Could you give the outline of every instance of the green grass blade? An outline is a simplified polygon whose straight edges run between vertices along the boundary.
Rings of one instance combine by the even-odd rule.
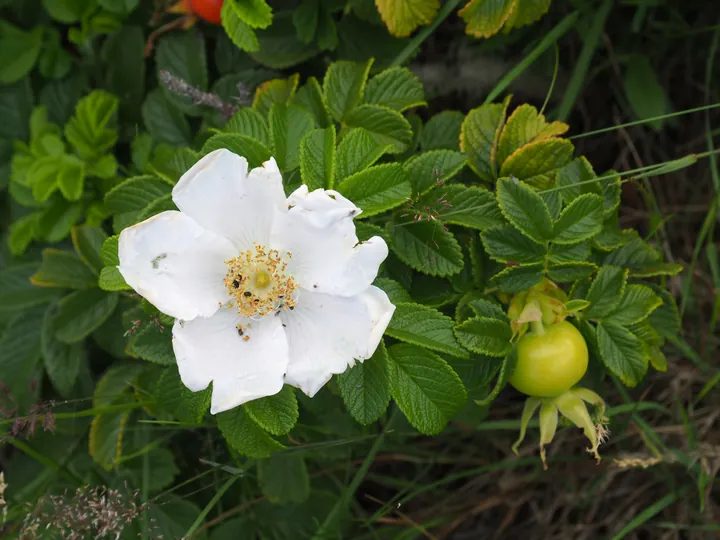
[[[555,26],[538,44],[531,52],[527,55],[508,73],[497,83],[487,96],[484,102],[486,104],[493,101],[504,92],[511,83],[521,74],[543,53],[574,26],[580,14],[576,11],[568,15]]]
[[[185,534],[183,540],[190,538],[200,526],[214,506],[216,505],[224,494],[240,477],[239,474],[238,476],[234,476],[228,479],[222,487],[218,490],[214,496],[201,512],[197,518]]]
[[[424,27],[413,37],[405,48],[394,58],[389,67],[394,67],[402,65],[411,57],[414,52],[434,31],[458,6],[464,0],[448,0],[439,11],[434,21],[429,25]]]
[[[597,48],[609,14],[613,5],[613,0],[605,0],[595,14],[592,24],[585,37],[582,49],[569,83],[567,87],[561,103],[555,115],[555,120],[566,121],[575,104],[584,84],[587,72],[590,66],[593,57]]]

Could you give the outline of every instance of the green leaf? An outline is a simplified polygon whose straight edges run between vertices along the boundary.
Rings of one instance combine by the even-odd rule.
[[[7,268],[0,269],[0,313],[19,310],[25,310],[34,306],[49,302],[58,295],[58,290],[51,288],[37,287],[30,282],[30,278],[37,270],[37,263],[20,264]]]
[[[378,142],[372,134],[363,128],[355,128],[346,133],[342,138],[337,148],[336,155],[337,164],[335,174],[337,181],[340,181],[345,178],[363,170],[371,166],[384,154],[392,148],[391,144]]]
[[[281,504],[302,503],[310,496],[310,485],[308,473],[304,458],[300,455],[288,453],[280,453],[272,455],[266,459],[258,461],[258,481],[262,492],[273,504]]]
[[[591,305],[583,312],[583,317],[587,319],[601,319],[608,315],[620,302],[624,292],[627,280],[628,271],[618,267],[610,266],[603,266],[599,271],[588,292],[586,299]]]
[[[29,127],[28,120],[33,107],[33,93],[29,83],[29,79],[26,78],[10,85],[0,85],[0,118],[4,119],[0,125],[0,137],[8,139],[17,139],[26,140],[29,135]]]
[[[393,279],[378,277],[373,284],[385,292],[392,303],[396,305],[399,303],[412,302],[412,298],[405,288],[399,283]]]
[[[502,27],[510,17],[514,10],[518,8],[519,3],[514,0],[472,0],[462,9],[458,13],[467,24],[466,33],[478,38],[482,37],[487,38],[499,32]]]
[[[237,407],[233,409],[216,415],[218,426],[229,445],[242,455],[254,458],[267,458],[275,451],[285,447],[274,439],[255,422],[245,411],[243,407]]]
[[[420,146],[423,151],[438,149],[460,150],[459,144],[461,129],[464,117],[459,111],[443,111],[431,117],[429,121],[425,124],[420,139]]]
[[[47,156],[38,159],[31,165],[27,172],[26,181],[31,188],[33,198],[38,202],[42,203],[48,200],[53,193],[59,188],[57,182],[63,159],[59,156]]]
[[[383,21],[392,35],[399,37],[408,37],[418,26],[430,24],[434,20],[440,6],[439,0],[376,0],[376,4]]]
[[[304,107],[313,114],[317,124],[323,128],[329,127],[332,123],[332,118],[329,112],[327,103],[321,87],[316,78],[311,76],[307,80],[304,86],[300,87],[293,97],[293,103]]]
[[[155,324],[148,324],[133,336],[131,352],[141,359],[161,365],[174,365],[176,361],[172,343],[172,333],[170,329],[161,329]]]
[[[52,243],[62,240],[70,233],[71,227],[79,221],[84,211],[84,206],[81,202],[72,203],[68,202],[61,198],[57,198],[50,206],[45,209],[39,219],[37,229],[38,237]]]
[[[180,421],[196,424],[200,424],[209,408],[211,399],[211,387],[198,392],[192,392],[183,384],[176,366],[171,366],[163,372],[158,382],[157,389],[157,397],[159,405],[165,410],[169,412]]]
[[[414,194],[424,194],[434,187],[449,181],[461,171],[466,164],[466,157],[459,152],[448,150],[434,150],[417,154],[405,162],[403,166],[408,173],[412,183]]]
[[[553,237],[552,242],[559,244],[576,244],[597,235],[602,229],[603,211],[603,202],[601,196],[590,194],[585,194],[577,198],[564,209],[554,224]]]
[[[496,274],[492,279],[496,286],[501,290],[507,293],[516,293],[527,289],[540,282],[543,277],[543,264],[535,265],[511,266]]]
[[[51,248],[46,248],[42,253],[42,263],[39,269],[31,278],[32,283],[39,286],[58,287],[76,289],[84,289],[97,286],[97,276],[75,253]]]
[[[173,453],[168,449],[160,447],[155,447],[127,461],[124,461],[121,468],[131,473],[136,485],[141,485],[151,493],[155,493],[168,487],[172,484],[175,478],[180,472],[175,462]],[[148,472],[147,476],[145,476],[145,466]]]
[[[238,12],[238,6],[235,0],[224,2],[221,9],[221,23],[227,35],[238,48],[247,52],[256,52],[261,48],[255,32],[250,26],[243,21]]]
[[[401,205],[411,196],[411,187],[407,173],[399,163],[388,163],[367,168],[343,180],[337,187],[337,191],[352,201],[363,211],[362,217],[368,217]]]
[[[111,315],[118,303],[118,296],[114,293],[108,293],[98,289],[86,289],[77,291],[65,297],[60,301],[58,314],[54,317],[53,322],[56,338],[65,343],[72,343],[82,340],[103,324]]]
[[[36,237],[39,217],[40,213],[30,213],[12,222],[9,228],[8,243],[11,253],[16,256],[22,255]]]
[[[119,257],[118,253],[119,245],[119,235],[113,235],[105,240],[101,248],[101,258],[104,266],[115,266],[119,265]]]
[[[626,286],[623,296],[619,303],[611,313],[605,317],[604,322],[617,324],[623,326],[628,326],[639,322],[647,318],[652,312],[663,304],[663,300],[649,287],[643,285],[631,284]]]
[[[80,342],[69,345],[62,343],[55,338],[52,323],[53,307],[46,310],[43,322],[41,338],[41,350],[46,372],[54,387],[63,398],[69,398],[75,385],[81,365],[85,357],[84,345]]]
[[[108,471],[112,470],[122,455],[122,451],[124,431],[130,414],[127,410],[122,412],[101,414],[96,416],[92,421],[89,434],[89,454],[95,462]]]
[[[512,112],[503,129],[498,143],[497,160],[501,164],[516,151],[530,143],[560,135],[568,130],[569,126],[561,122],[554,122],[547,124],[544,115],[538,113],[537,108],[524,103]]]
[[[205,155],[215,150],[222,149],[227,149],[241,156],[245,157],[248,161],[248,166],[251,168],[259,167],[273,155],[269,148],[259,141],[244,135],[233,133],[220,133],[209,138],[203,146],[201,153]]]
[[[642,342],[624,326],[609,322],[601,322],[597,328],[597,339],[601,358],[606,367],[614,374],[627,386],[635,386],[641,381],[648,369],[648,359],[643,353]]]
[[[251,57],[261,64],[274,69],[281,70],[302,62],[317,54],[319,49],[313,44],[307,45],[298,40],[294,30],[291,10],[285,10],[277,13],[272,25],[266,29],[257,32],[257,37],[259,48],[251,53]]]
[[[293,387],[285,385],[281,391],[274,395],[254,400],[249,402],[244,405],[245,410],[249,417],[263,429],[274,435],[283,435],[289,433],[296,423],[299,416],[297,400]]]
[[[31,71],[37,60],[42,46],[43,28],[38,25],[30,31],[26,32],[4,21],[0,21],[0,84],[11,84],[21,79]]]
[[[489,406],[496,398],[507,383],[508,380],[512,375],[515,369],[517,362],[517,348],[513,347],[509,354],[504,357],[501,364],[495,386],[491,392],[483,400],[475,400],[475,402],[478,406],[483,407]]]
[[[320,49],[324,51],[333,51],[338,47],[339,39],[337,25],[333,17],[330,9],[324,8],[319,10],[319,16],[317,32],[317,44]]]
[[[68,24],[76,22],[85,17],[89,16],[92,11],[96,6],[94,1],[88,0],[43,0],[43,6],[48,12],[52,18],[60,22]]]
[[[318,0],[302,0],[299,5],[293,12],[293,21],[298,37],[303,43],[308,44],[312,43],[315,37],[318,25],[319,10],[319,4]]]
[[[205,92],[208,88],[208,72],[204,36],[196,27],[186,31],[165,34],[158,42],[155,54],[156,67],[158,74],[165,71],[181,79],[194,88]],[[165,82],[159,85],[166,98],[176,107],[186,114],[193,116],[200,116],[203,112],[203,107],[194,103],[191,97],[170,90]],[[162,76],[158,75],[158,79],[162,80]]]
[[[172,199],[172,194],[168,194],[154,201],[137,214],[137,221],[140,222],[165,211],[176,211],[178,210]]]
[[[640,238],[636,231],[626,231],[622,234],[626,237],[623,245],[609,254],[602,262],[607,265],[618,265],[629,269],[632,276],[637,277],[649,277],[663,275],[675,275],[682,270],[682,265],[676,264],[664,263],[660,261],[660,257],[657,251]]]
[[[413,299],[420,304],[437,308],[456,302],[462,294],[456,291],[451,280],[420,274],[416,274],[413,278],[411,293]],[[459,274],[458,278],[463,274]]]
[[[127,284],[117,268],[118,267],[104,267],[102,270],[98,279],[98,285],[102,290],[111,292],[114,291],[131,290],[132,288]]]
[[[583,155],[575,160],[571,161],[558,170],[556,177],[556,184],[559,189],[558,191],[565,202],[569,204],[579,197],[584,194],[591,194],[602,195],[602,188],[599,181],[592,181],[597,178],[591,165]]]
[[[426,105],[423,86],[419,79],[406,67],[393,67],[382,72],[370,79],[365,90],[364,103],[384,106],[402,112],[410,108]]]
[[[508,262],[524,264],[542,262],[547,252],[545,245],[537,243],[521,233],[511,225],[504,225],[502,226],[489,228],[482,232],[481,235],[485,249],[490,258],[499,262]]]
[[[323,82],[323,91],[330,112],[337,122],[344,120],[347,114],[354,109],[362,102],[367,78],[373,62],[370,60],[363,63],[358,63],[347,61],[340,61],[332,63],[327,70]]]
[[[667,115],[671,110],[670,102],[664,88],[658,79],[647,56],[636,54],[631,57],[626,69],[624,83],[625,93],[631,108],[639,120]],[[647,123],[652,129],[658,131],[663,127],[664,119],[658,119]]]
[[[256,140],[260,142],[267,147],[271,145],[268,126],[266,121],[262,114],[253,108],[246,107],[238,110],[229,120],[224,129],[227,132],[240,134]]]
[[[668,361],[666,357],[659,347],[649,347],[649,360],[654,369],[663,373],[667,371],[668,365]]]
[[[501,357],[505,356],[509,353],[512,346],[510,341],[512,337],[512,331],[508,323],[495,318],[479,317],[474,317],[455,327],[455,334],[458,340],[463,346],[472,351],[478,353],[496,357]]]
[[[573,144],[568,140],[556,138],[551,138],[531,143],[514,152],[504,161],[500,169],[499,176],[504,177],[514,177],[524,181],[529,185],[539,188],[549,188],[554,182],[558,169],[566,165],[571,158],[574,151]]]
[[[161,198],[171,194],[172,187],[169,183],[152,176],[139,176],[128,179],[111,189],[105,196],[105,203],[108,209],[115,217],[115,230],[121,230],[135,223],[142,210]]]
[[[107,239],[107,235],[98,227],[93,227],[86,225],[73,227],[71,231],[71,237],[75,250],[85,264],[97,274],[101,271],[104,265],[102,254],[102,249]]]
[[[314,128],[314,121],[311,115],[304,109],[298,106],[275,103],[271,108],[269,114],[269,122],[271,138],[273,142],[274,156],[281,171],[286,172],[293,170],[299,165],[299,151],[300,141],[307,132]]]
[[[485,182],[493,182],[497,177],[497,165],[496,156],[498,140],[504,123],[509,99],[508,97],[502,104],[488,104],[472,110],[466,117],[462,124],[460,136],[460,150],[467,154],[469,167]]]
[[[480,230],[505,224],[505,221],[493,193],[483,188],[477,187],[468,187],[461,185],[441,186],[433,192],[431,196],[437,195],[439,201],[443,201],[447,204],[441,204],[436,207],[437,214],[444,223],[458,225],[474,229]]]
[[[127,15],[134,11],[138,5],[140,0],[98,0],[99,5],[111,12],[121,15]]]
[[[240,19],[250,27],[263,29],[269,27],[273,20],[272,10],[265,0],[228,0],[228,3],[232,5],[232,9]]]
[[[508,221],[523,233],[537,242],[544,243],[553,238],[553,225],[548,208],[540,196],[526,184],[510,178],[501,178],[497,184],[496,195],[501,211]]]
[[[662,336],[666,338],[677,336],[681,329],[681,317],[674,298],[668,291],[655,285],[651,285],[652,289],[663,299],[663,304],[653,311],[648,318],[654,329]]]
[[[362,424],[369,424],[374,422],[384,414],[390,401],[390,391],[388,354],[384,343],[382,340],[372,357],[362,362],[358,362],[351,368],[336,377],[341,396],[351,416],[358,422]]]
[[[315,129],[306,133],[300,143],[299,159],[302,182],[307,185],[310,190],[317,189],[333,189],[334,185],[335,153],[335,130],[334,125],[324,129]]]
[[[580,261],[578,262],[569,262],[553,263],[548,267],[547,274],[551,280],[559,282],[572,282],[589,277],[597,270],[597,266],[589,262]]]
[[[75,114],[65,126],[65,137],[74,148],[81,158],[86,160],[100,157],[114,146],[118,137],[116,125],[119,100],[113,95],[101,90],[95,90],[78,102],[75,110]]]
[[[148,521],[151,524],[153,533],[164,538],[182,538],[194,523],[200,519],[201,512],[199,508],[187,500],[169,493],[166,499],[164,496],[162,503],[150,503],[147,511]],[[203,540],[206,538],[204,533],[197,533],[192,535],[199,540]]]
[[[160,89],[155,89],[148,93],[142,106],[142,116],[145,127],[152,136],[154,140],[167,143],[176,146],[187,146],[192,140],[191,129],[186,117],[183,113],[171,104]]]
[[[108,37],[102,49],[103,65],[107,66],[106,81],[107,87],[112,93],[120,98],[120,118],[126,121],[139,119],[141,107],[146,91],[145,39],[143,28],[139,25],[124,25],[120,30]],[[104,0],[117,6],[122,3],[111,0]]]
[[[398,340],[462,358],[467,358],[468,354],[457,342],[453,333],[453,320],[434,308],[413,303],[398,303],[394,314],[387,329],[386,334]]]
[[[413,345],[398,344],[388,348],[390,363],[390,383],[392,395],[400,409],[414,427],[423,434],[432,435],[440,433],[449,419],[462,408],[467,398],[465,389],[459,377],[445,361],[434,353]]]
[[[409,122],[398,112],[383,106],[375,105],[361,105],[351,110],[344,118],[344,123],[350,127],[361,127],[367,130],[379,145],[391,145],[390,153],[401,153],[407,150],[413,139],[413,131]]]
[[[390,237],[392,250],[407,265],[426,274],[443,277],[459,273],[464,266],[464,262],[461,248],[453,234],[445,230],[438,221],[412,221],[412,218],[397,217],[386,225]]]
[[[8,390],[18,406],[24,411],[35,401],[35,392],[32,381],[36,379],[41,352],[41,336],[45,306],[40,306],[21,311],[10,320],[0,338],[0,379]]]
[[[584,261],[590,257],[591,251],[589,243],[583,242],[578,244],[552,245],[550,247],[550,261],[556,263],[560,263]]]
[[[265,117],[268,114],[271,107],[274,103],[279,103],[286,104],[291,102],[297,88],[299,80],[299,75],[295,74],[287,78],[275,79],[268,80],[262,83],[256,88],[253,100],[252,107]]]
[[[518,2],[510,17],[506,22],[504,30],[507,32],[514,28],[518,28],[522,26],[530,24],[541,18],[549,9],[551,0],[534,0],[530,2]]]

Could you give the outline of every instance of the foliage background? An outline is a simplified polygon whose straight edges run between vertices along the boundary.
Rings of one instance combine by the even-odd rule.
[[[535,24],[479,41],[464,35],[468,23],[455,15],[459,2],[442,4],[443,23],[421,28],[409,38],[391,38],[371,2],[332,2],[317,4],[318,25],[306,44],[296,35],[297,4],[277,2],[273,24],[257,30],[258,50],[240,54],[220,27],[204,23],[160,38],[150,59],[142,54],[155,10],[152,2],[0,1],[2,20],[26,32],[20,37],[4,23],[0,30],[0,181],[3,191],[0,309],[2,378],[20,409],[38,418],[18,427],[11,404],[3,409],[9,420],[1,458],[10,500],[7,533],[12,533],[39,495],[85,485],[131,486],[151,508],[132,525],[149,536],[155,527],[171,538],[193,532],[213,539],[236,538],[236,531],[267,538],[320,537],[381,538],[572,537],[700,537],[717,533],[713,479],[719,469],[717,323],[720,279],[715,233],[720,185],[715,157],[677,162],[687,154],[713,152],[719,115],[711,108],[672,118],[669,113],[718,103],[716,53],[720,34],[712,1],[669,6],[660,2],[555,2],[548,15]],[[558,435],[551,451],[551,473],[542,473],[533,444],[524,445],[520,459],[510,454],[523,398],[508,388],[489,410],[470,405],[438,437],[419,437],[402,415],[391,412],[385,427],[359,425],[345,414],[337,390],[300,403],[302,415],[293,437],[324,441],[294,446],[280,458],[249,462],[230,453],[218,431],[138,421],[124,433],[130,448],[118,469],[104,470],[89,457],[88,418],[76,411],[142,401],[156,379],[100,393],[94,384],[114,362],[107,349],[124,354],[124,340],[98,334],[81,347],[49,340],[45,304],[59,295],[54,288],[28,287],[27,277],[36,273],[46,241],[61,249],[77,249],[91,264],[60,257],[70,279],[95,283],[108,258],[91,260],[101,242],[88,228],[69,231],[78,220],[93,226],[129,207],[107,208],[98,203],[117,177],[144,172],[174,177],[195,155],[172,147],[202,147],[210,128],[224,124],[222,113],[193,103],[158,82],[165,69],[199,89],[213,91],[226,103],[249,99],[261,82],[298,73],[321,81],[331,60],[364,61],[372,56],[374,73],[393,64],[409,63],[424,84],[428,109],[417,109],[423,121],[444,110],[466,111],[513,92],[516,100],[542,107],[552,80],[556,81],[546,109],[553,120],[569,121],[577,153],[588,156],[597,171],[625,171],[671,161],[666,173],[623,184],[620,222],[657,244],[667,261],[682,263],[687,270],[667,282],[683,313],[683,333],[667,345],[668,372],[652,374],[636,389],[606,384],[604,396],[613,411],[612,437],[600,467],[585,458],[583,438],[569,428]],[[59,193],[32,193],[44,206],[20,205],[10,187],[11,156],[25,151],[75,180],[80,167],[86,183],[58,182]],[[49,356],[58,354],[77,367],[77,379],[47,365],[47,379],[34,386],[26,360]],[[136,319],[144,322],[137,339],[154,331],[153,312],[134,314],[106,325],[126,332]],[[91,304],[90,320],[112,314],[119,297],[98,293]],[[112,440],[127,414],[108,412],[106,440]],[[597,130],[650,117],[655,121],[592,133]],[[68,402],[54,408],[37,402],[40,387],[44,398]],[[47,119],[29,114],[38,103],[47,106]],[[12,140],[39,141],[19,151]],[[116,447],[95,449],[112,460]],[[50,123],[74,126],[60,134]],[[50,411],[56,426],[44,425]],[[158,183],[159,199],[168,188]]]

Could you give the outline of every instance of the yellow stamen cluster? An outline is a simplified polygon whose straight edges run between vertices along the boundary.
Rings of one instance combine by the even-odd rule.
[[[227,261],[228,269],[224,282],[229,293],[236,303],[238,311],[242,316],[253,318],[261,317],[280,310],[294,309],[295,305],[292,294],[297,288],[297,284],[292,276],[287,274],[287,263],[279,251],[255,244],[253,248],[241,253],[236,257]],[[244,329],[238,326],[238,333],[243,336]],[[285,257],[290,258],[290,252]]]

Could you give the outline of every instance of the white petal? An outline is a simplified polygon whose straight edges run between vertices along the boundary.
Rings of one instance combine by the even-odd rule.
[[[345,297],[299,291],[296,309],[281,313],[290,349],[290,362],[287,373],[286,382],[301,389],[311,397],[335,374],[342,373],[357,361],[367,359],[374,353],[395,310],[384,291],[372,286],[355,297]]]
[[[293,254],[287,267],[302,288],[316,292],[345,296],[353,296],[365,290],[376,278],[380,264],[388,255],[387,245],[381,237],[374,237],[360,244],[356,235],[353,218],[362,212],[353,203],[334,191],[316,190],[308,194],[307,186],[302,186],[288,198],[289,212],[277,216],[273,225],[271,244],[273,248]]]
[[[280,318],[273,315],[254,321],[239,316],[235,309],[223,308],[210,318],[197,318],[191,321],[176,322],[173,328],[173,346],[182,382],[192,391],[200,391],[213,381],[211,408],[213,414],[228,410],[251,400],[276,394],[282,389],[288,364],[288,344]],[[243,324],[246,341],[238,332],[237,324]]]
[[[204,227],[230,239],[239,251],[250,249],[254,242],[267,245],[275,209],[283,212],[286,207],[281,174],[274,159],[270,159],[261,166],[251,170],[249,174],[247,160],[225,149],[219,149],[205,156],[183,175],[173,190],[173,200],[178,207]]]
[[[199,316],[208,317],[217,311],[219,304],[229,301],[229,294],[223,281],[228,269],[224,261],[236,255],[236,250],[229,241],[203,228],[185,214],[175,211],[166,211],[122,231],[119,238],[119,270],[128,284],[162,312],[174,317],[188,320]]]

